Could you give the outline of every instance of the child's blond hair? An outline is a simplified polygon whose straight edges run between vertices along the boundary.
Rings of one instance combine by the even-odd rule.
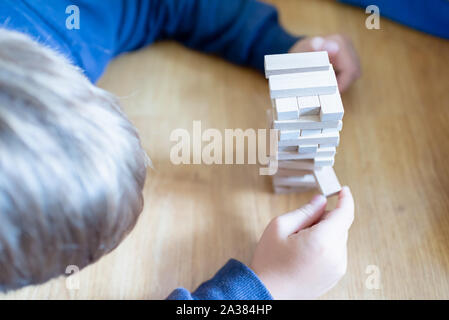
[[[32,284],[37,284],[64,273],[68,265],[75,265],[81,268],[95,261],[116,247],[135,224],[143,205],[142,190],[145,180],[147,159],[135,128],[121,111],[117,100],[109,93],[91,84],[80,71],[59,54],[33,41],[29,37],[17,32],[0,29],[0,292]]]

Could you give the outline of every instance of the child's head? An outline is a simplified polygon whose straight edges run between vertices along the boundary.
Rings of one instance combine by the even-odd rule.
[[[116,247],[135,224],[143,205],[142,190],[145,180],[147,159],[136,130],[120,110],[117,100],[113,96],[91,84],[79,70],[70,64],[60,55],[19,33],[0,29],[0,291],[18,288],[30,284],[37,284],[64,273],[68,265],[75,265],[81,268],[95,261]]]

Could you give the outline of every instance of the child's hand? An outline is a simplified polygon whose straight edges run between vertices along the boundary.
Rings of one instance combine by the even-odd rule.
[[[348,37],[338,34],[332,35],[321,37],[314,37],[302,39],[295,43],[289,51],[290,53],[312,51],[327,51],[329,55],[330,61],[332,63],[337,74],[337,79],[340,91],[345,91],[361,74],[361,69],[359,59],[351,41]]]
[[[327,201],[325,197],[320,195],[313,198],[310,203],[299,209],[280,216],[272,220],[265,230],[257,247],[250,267],[259,277],[275,299],[311,299],[319,297],[333,287],[346,272],[347,260],[347,250],[346,246],[349,229],[353,221],[354,215],[354,202],[349,187],[344,187],[340,193],[337,208],[329,212],[324,212]]]

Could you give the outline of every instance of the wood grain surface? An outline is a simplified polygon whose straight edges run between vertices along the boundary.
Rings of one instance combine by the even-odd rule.
[[[192,120],[201,120],[203,129],[210,128],[265,128],[265,111],[270,105],[266,78],[255,71],[233,65],[218,58],[189,50],[175,43],[165,42],[121,57],[112,62],[99,85],[120,97],[125,111],[140,132],[144,147],[154,162],[155,170],[149,170],[144,191],[145,207],[136,227],[117,249],[75,276],[80,289],[67,289],[65,278],[55,279],[43,285],[24,288],[0,297],[4,299],[163,299],[177,286],[193,289],[209,278],[232,256],[248,264],[257,242],[269,219],[305,204],[316,191],[298,195],[273,195],[271,189],[270,178],[258,175],[258,165],[172,165],[169,156],[171,147],[170,134],[175,128],[184,128],[192,132]],[[363,10],[328,1],[272,1],[278,6],[282,23],[293,33],[311,35],[343,32],[351,37],[361,57],[363,76],[350,90],[342,95],[345,111],[343,130],[334,168],[341,182],[350,186],[356,201],[356,218],[351,230],[348,245],[349,260],[347,275],[323,299],[382,299],[449,298],[449,42],[407,28],[382,18],[380,31],[365,29],[366,15]],[[380,289],[370,289],[366,283],[373,264],[380,272]]]

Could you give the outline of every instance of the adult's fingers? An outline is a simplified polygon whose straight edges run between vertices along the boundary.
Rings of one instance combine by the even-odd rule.
[[[304,206],[298,209],[280,216],[275,219],[275,223],[276,223],[282,236],[287,237],[292,234],[300,230],[308,227],[312,225],[321,218],[325,211],[325,208],[327,203],[327,199],[321,195],[316,195],[310,202]]]
[[[348,89],[357,77],[359,72],[357,65],[357,61],[353,61],[351,55],[344,49],[340,50],[337,50],[333,52],[328,51],[331,62],[335,69],[339,91],[343,92]]]
[[[354,81],[355,80],[355,76],[349,71],[347,70],[343,70],[337,74],[337,80],[339,91],[342,92],[346,91]]]
[[[340,92],[343,92],[348,89],[351,85],[361,74],[360,62],[351,41],[347,38],[341,35],[333,35],[326,37],[322,46],[324,50],[328,51],[330,62],[332,63],[337,74],[337,80]]]

